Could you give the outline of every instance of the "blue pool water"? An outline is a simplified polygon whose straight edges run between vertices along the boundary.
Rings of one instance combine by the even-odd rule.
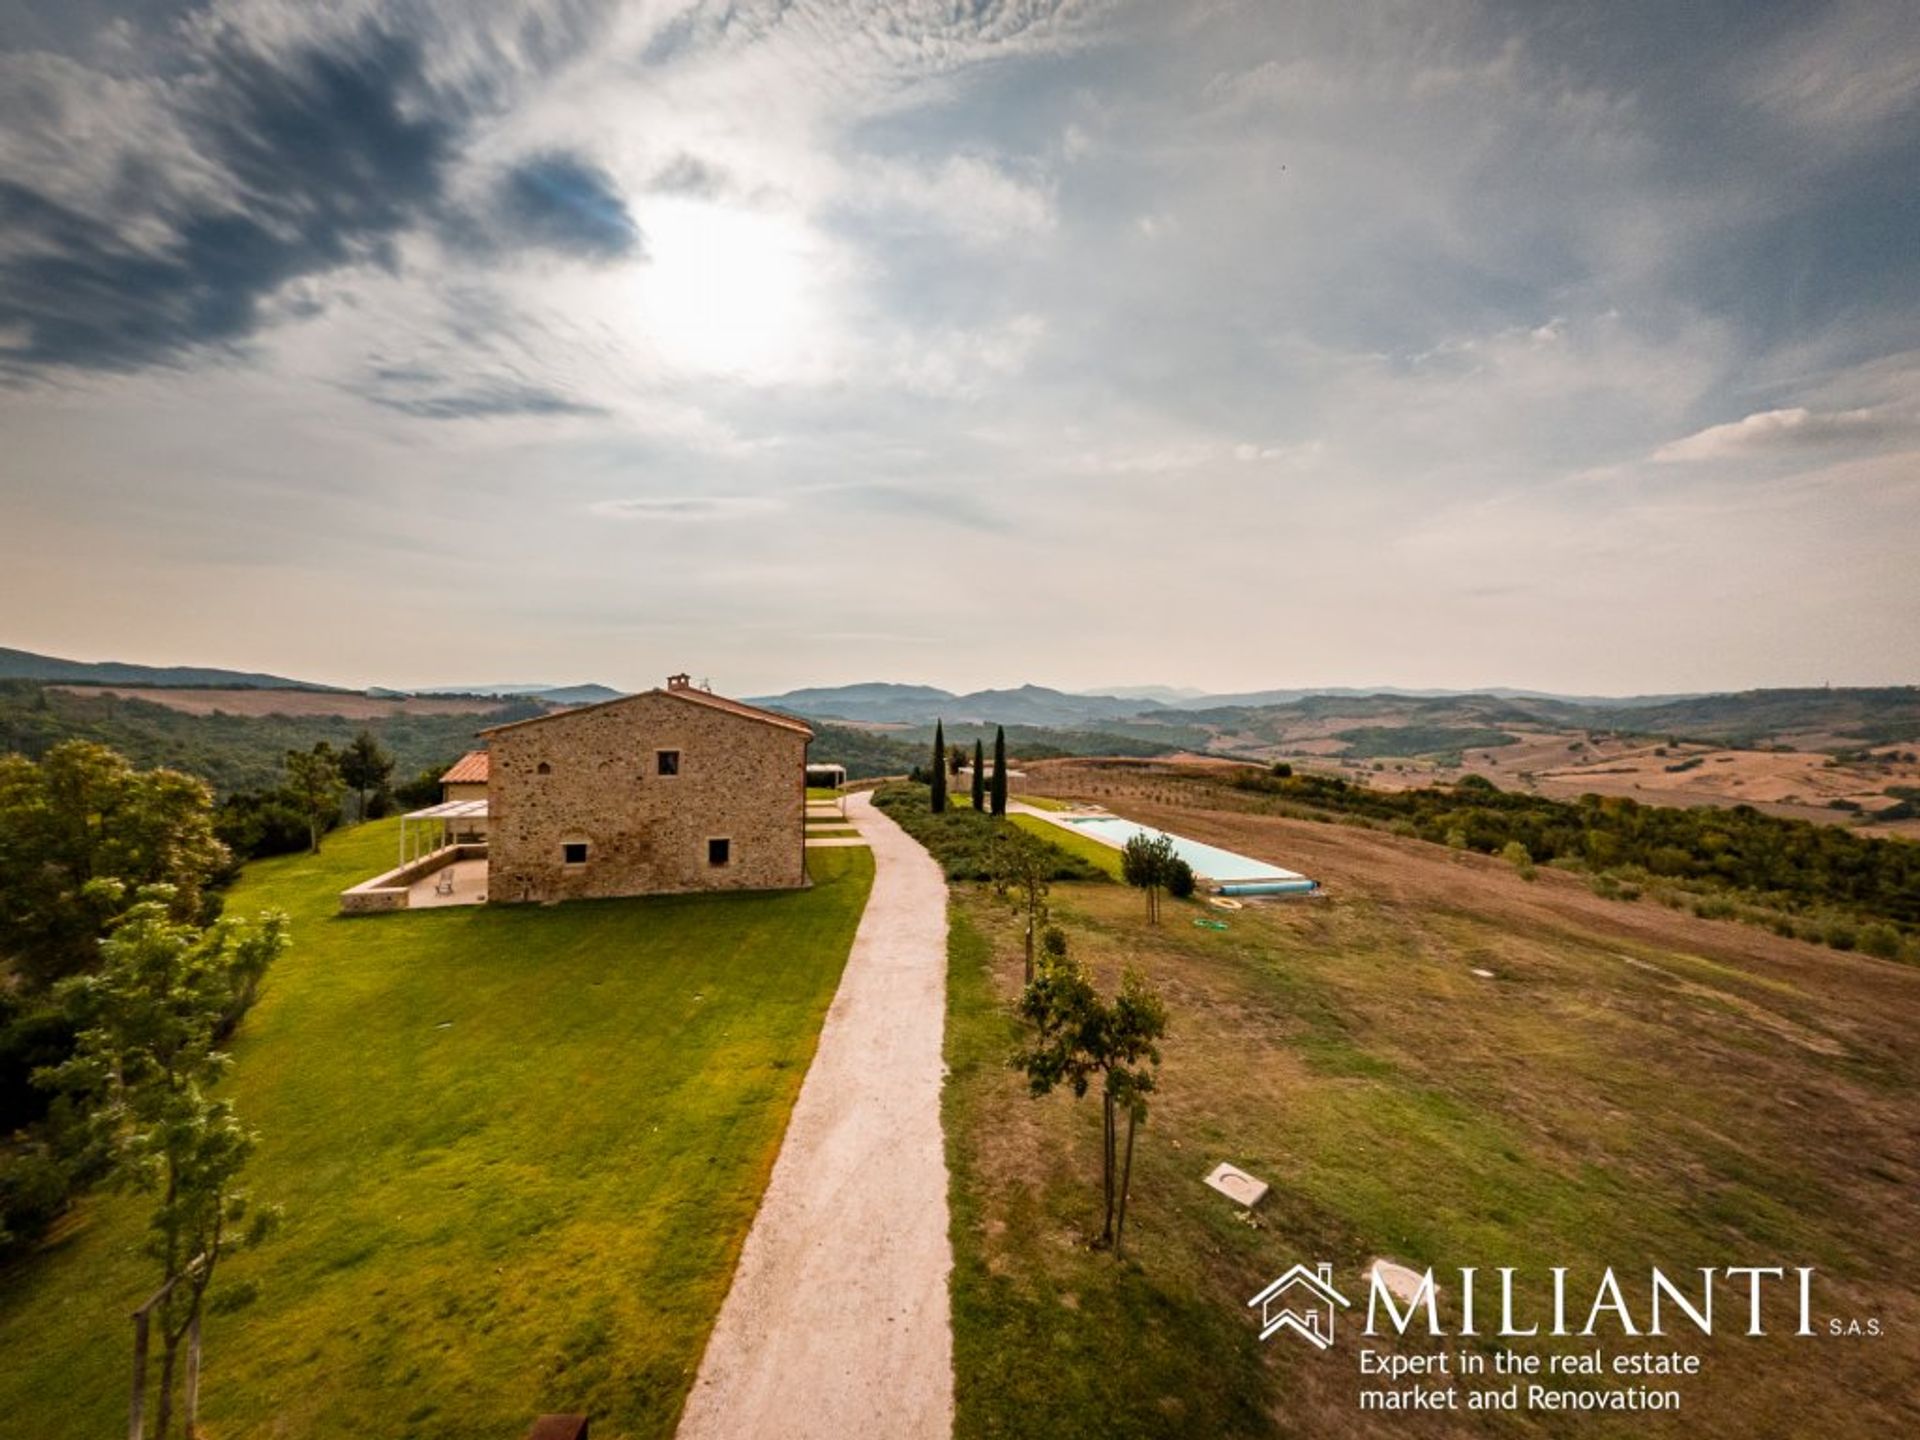
[[[1294,893],[1314,889],[1314,882],[1301,875],[1266,862],[1113,816],[1062,817],[1067,823],[1119,847],[1135,836],[1166,836],[1176,855],[1185,860],[1197,875],[1206,878],[1225,894]]]

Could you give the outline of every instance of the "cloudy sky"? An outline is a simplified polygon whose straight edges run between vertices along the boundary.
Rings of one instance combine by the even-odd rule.
[[[686,668],[737,694],[877,677],[949,684],[1509,684],[1593,693],[1914,680],[1920,607],[1920,19],[1911,3],[1571,3],[943,0],[703,4],[485,0],[315,6],[287,0],[0,0],[0,643],[81,657],[247,666],[347,684],[596,680],[633,687]]]

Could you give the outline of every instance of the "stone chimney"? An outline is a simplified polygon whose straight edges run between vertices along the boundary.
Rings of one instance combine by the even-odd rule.
[[[668,690],[678,690],[691,688],[691,676],[685,672],[668,676]]]

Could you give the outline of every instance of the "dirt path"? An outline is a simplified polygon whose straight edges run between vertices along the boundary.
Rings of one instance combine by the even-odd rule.
[[[860,794],[847,799],[847,815],[872,847],[876,867],[873,889],[774,1170],[679,1426],[679,1440],[862,1439],[943,1440],[952,1430],[952,1340],[949,1310],[948,1182],[940,1125],[947,921],[945,880],[927,853]]]

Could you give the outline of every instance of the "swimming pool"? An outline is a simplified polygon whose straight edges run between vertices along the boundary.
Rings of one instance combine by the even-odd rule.
[[[1305,893],[1316,888],[1315,882],[1304,876],[1269,863],[1163,831],[1115,816],[1049,816],[1119,848],[1136,836],[1165,836],[1176,854],[1190,865],[1196,875],[1212,882],[1215,889],[1222,894],[1274,894]]]

